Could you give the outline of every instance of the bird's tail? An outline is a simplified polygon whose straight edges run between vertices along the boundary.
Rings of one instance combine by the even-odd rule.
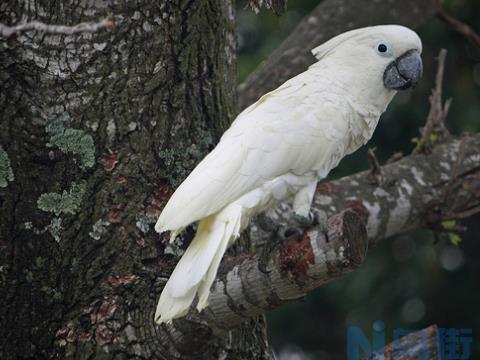
[[[200,221],[197,233],[172,273],[160,296],[155,315],[155,320],[158,324],[163,323],[169,323],[174,319],[186,315],[197,293],[198,295],[197,311],[202,311],[208,304],[208,297],[210,288],[214,281],[222,258],[228,246],[239,236],[241,224],[242,210],[239,205],[232,204],[218,212]]]

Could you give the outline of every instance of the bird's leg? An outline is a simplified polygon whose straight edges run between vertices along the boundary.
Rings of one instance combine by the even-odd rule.
[[[313,181],[298,191],[294,198],[293,205],[294,214],[291,220],[298,228],[305,230],[314,226],[318,226],[325,235],[328,242],[327,224],[326,226],[327,221],[325,213],[316,209],[312,208],[312,203],[317,187],[317,182]]]
[[[268,264],[270,260],[272,252],[287,239],[293,236],[299,236],[303,235],[303,232],[314,226],[318,227],[324,234],[327,242],[328,242],[327,219],[325,212],[311,208],[306,216],[300,215],[295,213],[290,217],[285,225],[281,225],[275,222],[265,214],[261,214],[257,216],[257,221],[259,226],[270,234],[264,245],[260,255],[258,267],[261,272],[268,274],[271,270],[268,270]]]
[[[322,228],[322,224],[326,224],[326,221],[324,213],[312,208],[312,202],[316,191],[317,183],[316,181],[312,181],[297,192],[294,198],[293,205],[294,214],[291,219],[293,226],[297,227],[304,230],[316,225],[320,225]]]

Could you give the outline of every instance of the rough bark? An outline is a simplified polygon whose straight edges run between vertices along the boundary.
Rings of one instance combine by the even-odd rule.
[[[2,157],[7,154],[13,175],[6,178],[7,187],[0,187],[0,358],[138,358],[159,359],[187,357],[220,358],[227,354],[239,358],[267,358],[269,354],[262,318],[248,320],[234,331],[214,335],[207,326],[186,321],[173,328],[154,326],[153,317],[160,290],[178,258],[165,250],[165,244],[153,230],[153,223],[172,190],[213,146],[235,113],[235,41],[232,2],[220,0],[155,2],[141,1],[91,2],[24,1],[5,1],[0,4],[0,22],[11,26],[23,21],[40,21],[47,24],[74,25],[83,22],[94,22],[112,13],[120,20],[111,32],[69,35],[48,35],[29,31],[0,41],[0,96]]]
[[[254,71],[248,77],[238,88],[238,94],[239,110],[245,108],[264,94],[274,89],[290,78],[302,72],[316,60],[309,51],[332,37],[345,31],[359,27],[382,24],[399,24],[415,28],[419,27],[434,15],[437,9],[436,0],[419,1],[415,0],[398,1],[394,0],[324,0],[307,16],[301,21],[285,41]]]

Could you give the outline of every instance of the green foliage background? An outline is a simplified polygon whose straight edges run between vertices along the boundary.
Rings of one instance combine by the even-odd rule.
[[[349,325],[361,326],[367,335],[372,333],[372,325],[375,320],[385,320],[387,343],[391,340],[393,328],[419,329],[435,323],[440,327],[473,328],[472,359],[480,358],[480,263],[478,259],[480,251],[480,216],[467,221],[468,230],[459,246],[454,246],[445,239],[436,244],[430,231],[420,231],[385,240],[377,248],[370,252],[366,263],[357,271],[308,295],[304,302],[296,302],[268,314],[270,340],[279,359],[344,359],[346,351],[346,330]],[[418,128],[423,126],[429,108],[428,98],[436,69],[435,57],[441,47],[448,49],[444,88],[445,98],[454,97],[447,125],[451,132],[458,135],[465,131],[480,132],[480,50],[435,18],[417,30],[424,43],[424,77],[417,90],[398,94],[382,118],[369,147],[376,146],[379,159],[382,163],[395,152],[400,151],[407,155],[413,148],[412,138],[418,136]],[[237,23],[239,38],[238,63],[238,78],[240,83],[288,35],[302,17],[307,14],[318,4],[318,0],[289,0],[287,12],[278,18],[266,9],[256,16],[245,7],[245,2],[238,2]],[[480,0],[456,0],[446,2],[445,7],[450,14],[467,23],[480,33]],[[365,147],[343,161],[331,175],[331,179],[368,168]]]

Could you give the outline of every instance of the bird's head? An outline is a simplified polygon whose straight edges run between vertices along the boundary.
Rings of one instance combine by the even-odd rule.
[[[415,87],[422,75],[423,67],[421,58],[422,46],[421,40],[415,32],[403,26],[395,25],[382,25],[358,29],[341,34],[312,50],[312,53],[321,61],[327,61],[333,66],[337,66],[344,77],[339,80],[348,83],[353,82],[361,88],[370,87],[378,89],[382,87],[391,90],[404,90]]]

